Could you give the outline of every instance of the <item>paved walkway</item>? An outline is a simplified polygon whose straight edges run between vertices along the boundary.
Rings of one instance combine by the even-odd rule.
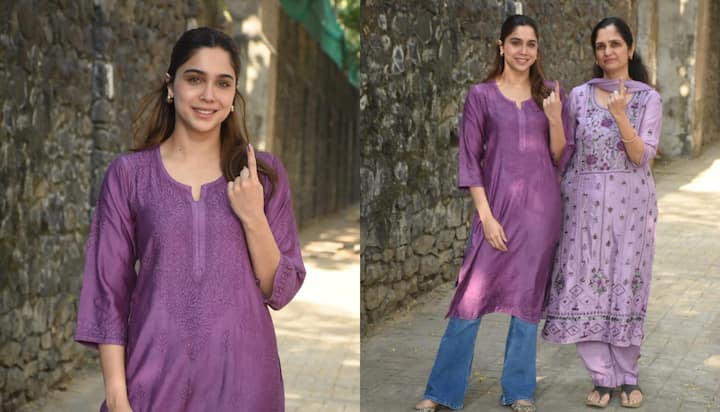
[[[305,283],[293,301],[280,311],[273,313],[285,385],[287,412],[306,411],[359,412],[360,395],[359,388],[360,350],[359,325],[359,252],[360,248],[359,209],[356,205],[304,229],[300,234],[307,273]],[[22,408],[20,412],[97,412],[104,397],[104,389],[100,369],[96,367],[79,373],[64,391],[55,391],[45,398]]]
[[[646,394],[646,404],[637,411],[671,412],[720,411],[720,144],[714,144],[698,159],[680,159],[667,164],[658,164],[655,169],[660,213],[657,231],[657,247],[651,296],[646,324],[646,337],[640,361],[640,382]],[[415,402],[421,398],[446,322],[443,318],[454,290],[448,285],[431,292],[415,307],[384,323],[362,340],[361,394],[363,411],[411,411]],[[540,339],[538,345],[538,385],[536,395],[539,412],[564,412],[597,410],[583,406],[584,395],[591,389],[590,380],[572,345],[549,344]],[[464,411],[510,411],[499,405],[499,380],[509,316],[494,314],[484,318],[479,332],[469,390],[466,397]],[[620,407],[617,394],[606,411],[629,410]]]

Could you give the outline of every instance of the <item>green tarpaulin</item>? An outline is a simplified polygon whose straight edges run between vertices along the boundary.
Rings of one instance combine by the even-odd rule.
[[[338,23],[333,8],[328,0],[279,0],[282,6],[290,18],[300,21],[309,34],[319,42],[323,51],[343,70],[347,73],[351,83],[357,87],[359,83],[359,68],[356,59],[348,58],[349,49],[346,44],[343,28]]]

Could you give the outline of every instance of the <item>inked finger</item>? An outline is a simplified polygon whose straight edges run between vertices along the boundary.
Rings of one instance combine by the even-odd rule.
[[[251,177],[252,176],[257,178],[257,165],[255,153],[254,148],[251,144],[248,144],[248,166]]]

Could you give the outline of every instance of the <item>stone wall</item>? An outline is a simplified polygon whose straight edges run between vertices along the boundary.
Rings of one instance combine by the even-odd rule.
[[[648,56],[647,62],[651,73],[655,78],[657,87],[663,97],[663,128],[660,143],[661,154],[668,158],[700,154],[704,145],[717,141],[720,133],[720,118],[715,114],[720,88],[720,76],[717,69],[720,58],[715,46],[720,35],[714,28],[720,21],[720,2],[709,0],[703,0],[674,4],[659,0],[636,0],[640,20],[639,43],[643,57]],[[662,30],[672,26],[672,30]]]
[[[0,116],[0,263],[0,399],[3,412],[12,410],[63,382],[76,367],[95,360],[95,352],[83,348],[72,341],[84,254],[84,247],[92,206],[107,163],[113,156],[129,147],[131,117],[139,98],[160,79],[172,45],[191,19],[207,11],[191,1],[178,5],[170,2],[116,3],[87,1],[20,1],[0,10],[0,100],[3,106]]]
[[[299,22],[290,19],[281,8],[277,14],[278,20],[277,69],[275,84],[276,91],[273,133],[268,147],[281,158],[289,172],[289,180],[294,192],[296,217],[300,225],[304,225],[313,219],[336,211],[360,199],[359,170],[359,125],[358,90],[348,82],[347,77],[323,51],[317,41],[311,38]]]
[[[74,369],[98,360],[95,351],[85,349],[72,341],[89,222],[105,169],[111,159],[132,146],[130,126],[141,98],[161,82],[175,40],[187,29],[207,24],[231,32],[224,2],[203,0],[128,2],[100,1],[21,1],[0,9],[0,190],[0,399],[1,411],[13,410],[66,381]],[[285,97],[305,96],[296,105],[282,108],[273,123],[280,136],[274,139],[291,177],[298,216],[308,219],[334,210],[359,198],[357,173],[359,160],[349,154],[357,151],[357,92],[347,82],[297,24],[285,20],[283,36],[292,36],[298,48],[284,48],[285,79],[280,97],[259,104],[286,106]],[[249,57],[249,39],[240,42],[241,57]],[[311,165],[304,165],[293,157],[297,151]],[[251,5],[274,4],[279,3],[262,0]],[[317,115],[306,113],[307,107],[313,107]],[[293,142],[283,145],[283,138]]]
[[[362,301],[362,329],[401,307],[408,305],[439,284],[455,279],[462,256],[473,211],[468,195],[456,188],[456,169],[458,140],[457,127],[465,96],[470,86],[481,80],[492,64],[492,55],[502,22],[521,3],[524,13],[536,18],[540,26],[540,44],[545,56],[545,71],[548,79],[560,79],[566,91],[588,79],[594,58],[589,43],[590,29],[604,16],[619,15],[634,25],[636,19],[631,1],[576,2],[514,1],[452,1],[420,0],[411,3],[368,0],[363,5],[361,33],[361,204],[362,257],[361,263]]]
[[[709,0],[703,0],[699,2],[696,28],[697,46],[695,74],[696,78],[694,102],[693,140],[692,155],[699,155],[704,145],[720,141],[720,118],[717,114],[718,101],[720,94],[720,72],[718,68],[720,64],[720,55],[717,51],[716,45],[720,42],[720,32],[714,28],[720,27],[720,2]]]

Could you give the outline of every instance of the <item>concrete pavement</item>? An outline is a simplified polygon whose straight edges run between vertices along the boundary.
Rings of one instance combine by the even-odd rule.
[[[646,403],[637,411],[674,412],[720,412],[720,144],[715,143],[696,159],[682,159],[656,165],[655,172],[660,213],[658,226],[653,281],[646,325],[646,339],[642,349],[640,363],[640,383],[646,395]],[[452,285],[445,285],[426,295],[418,305],[394,317],[373,330],[362,341],[361,391],[362,411],[411,411],[416,401],[421,398],[446,322],[444,316],[453,293]],[[574,345],[554,345],[538,339],[538,384],[536,394],[538,410],[542,412],[591,411],[583,402],[592,385],[585,369],[575,352]],[[509,316],[493,314],[483,318],[475,351],[473,368],[464,411],[510,411],[499,405],[499,383]],[[606,411],[621,411],[617,392]]]
[[[272,313],[275,325],[285,385],[287,412],[307,411],[359,412],[359,369],[360,365],[359,328],[359,243],[360,239],[358,206],[354,206],[319,221],[300,232],[307,275],[303,286],[293,301],[280,311]],[[79,372],[73,381],[68,383],[65,390],[54,391],[44,398],[22,408],[20,412],[97,412],[104,397],[104,390],[99,364],[89,369]]]

